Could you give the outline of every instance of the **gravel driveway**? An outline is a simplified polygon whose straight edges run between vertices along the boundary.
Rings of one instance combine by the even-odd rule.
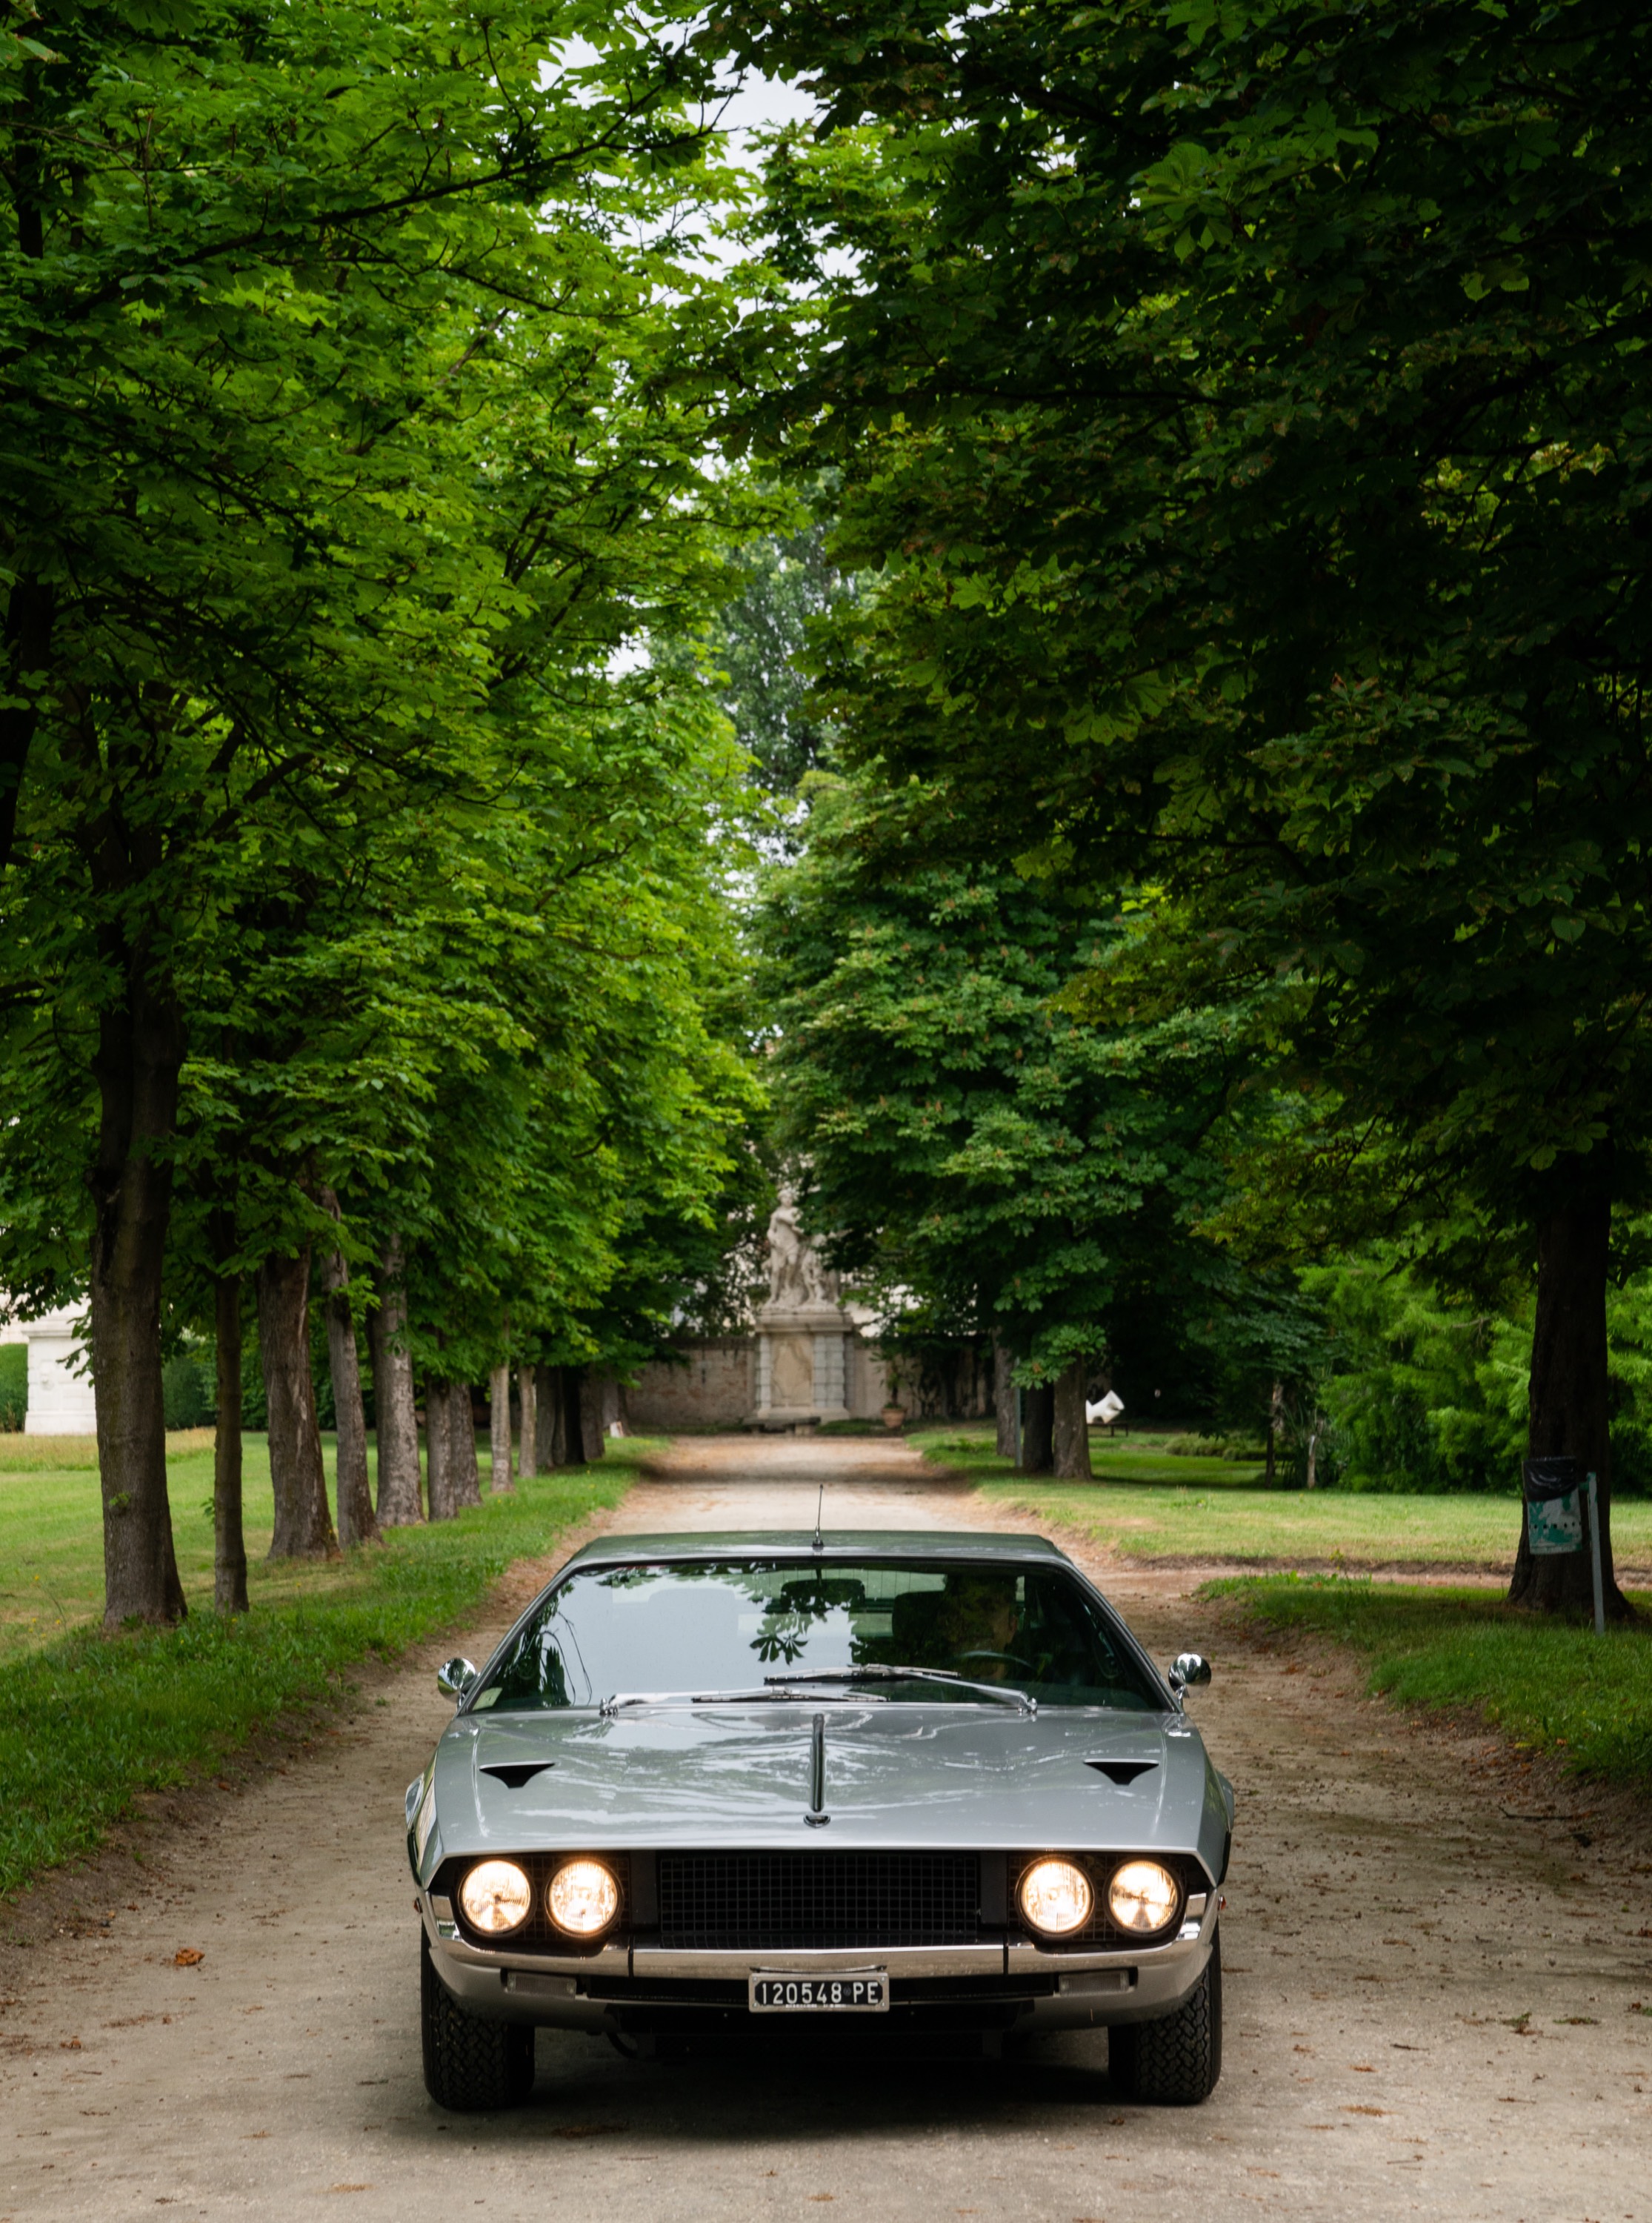
[[[364,1685],[351,1715],[236,1787],[158,1802],[129,1846],[27,1903],[0,1955],[0,2219],[152,2216],[389,2219],[798,2217],[826,2203],[864,2218],[1023,2217],[1075,2223],[1241,2215],[1652,2220],[1652,1852],[1643,1821],[1543,1778],[1486,1741],[1421,1728],[1358,1696],[1341,1663],[1247,1641],[1190,1596],[1199,1572],[1091,1565],[1160,1658],[1189,1643],[1212,1653],[1215,1681],[1190,1702],[1241,1800],[1224,1933],[1228,2034],[1223,2081],[1202,2110],[1153,2112],[1114,2100],[1102,2034],[1047,2040],[997,2064],[788,2062],[782,2049],[678,2066],[622,2061],[605,2043],[542,2032],[533,2102],[510,2117],[444,2118],[425,2099],[418,2063],[417,1930],[400,1830],[401,1794],[448,1716],[430,1672],[437,1649]],[[689,1440],[606,1524],[626,1529],[811,1525],[822,1479],[827,1526],[978,1526],[977,1502],[895,1443]],[[462,1647],[479,1657],[545,1564],[524,1573]]]

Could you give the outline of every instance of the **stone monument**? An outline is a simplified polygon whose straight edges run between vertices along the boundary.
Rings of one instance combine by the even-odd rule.
[[[838,1276],[824,1268],[800,1224],[794,1195],[784,1189],[769,1225],[769,1297],[757,1312],[757,1405],[748,1424],[763,1429],[780,1430],[848,1420],[851,1351],[858,1336],[856,1326],[840,1302]]]

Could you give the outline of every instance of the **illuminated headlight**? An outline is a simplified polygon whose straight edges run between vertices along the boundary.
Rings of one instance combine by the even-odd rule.
[[[619,1887],[612,1873],[602,1862],[590,1859],[576,1859],[567,1862],[553,1875],[547,1895],[547,1907],[552,1923],[567,1935],[584,1940],[596,1936],[613,1922],[619,1907]]]
[[[516,1863],[501,1860],[486,1860],[469,1870],[460,1885],[458,1895],[464,1915],[473,1929],[486,1935],[498,1936],[517,1930],[526,1920],[531,1910],[532,1894],[529,1877]]]
[[[1052,1858],[1037,1861],[1022,1875],[1017,1893],[1023,1916],[1033,1929],[1047,1936],[1065,1936],[1081,1929],[1090,1918],[1094,1897],[1089,1879],[1079,1867],[1067,1860]]]
[[[1142,1860],[1126,1863],[1114,1875],[1109,1890],[1109,1905],[1113,1919],[1122,1930],[1146,1935],[1165,1929],[1172,1920],[1179,1902],[1179,1888],[1175,1878],[1158,1862]]]

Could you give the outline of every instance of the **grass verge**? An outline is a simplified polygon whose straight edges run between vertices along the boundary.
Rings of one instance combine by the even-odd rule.
[[[1482,1591],[1286,1575],[1222,1579],[1206,1585],[1201,1595],[1225,1600],[1254,1626],[1328,1637],[1364,1655],[1371,1691],[1401,1706],[1474,1710],[1522,1748],[1553,1752],[1572,1772],[1643,1790],[1652,1787],[1652,1623],[1610,1629],[1600,1638],[1586,1625],[1548,1621],[1517,1611]]]
[[[558,1533],[596,1508],[617,1504],[653,1442],[633,1438],[613,1445],[600,1466],[537,1477],[450,1522],[394,1532],[383,1547],[366,1547],[330,1564],[254,1567],[251,1614],[226,1622],[192,1601],[192,1616],[176,1630],[138,1630],[108,1640],[87,1626],[12,1655],[6,1666],[0,1715],[0,1897],[14,1893],[40,1871],[94,1849],[141,1792],[172,1787],[206,1774],[273,1722],[335,1697],[349,1668],[370,1656],[386,1659],[477,1607],[512,1563],[550,1551]]]
[[[1092,1442],[1093,1483],[1074,1483],[1020,1475],[995,1452],[991,1433],[952,1426],[910,1432],[926,1458],[970,1476],[984,1498],[1002,1508],[1006,1527],[1065,1525],[1104,1550],[1147,1558],[1315,1565],[1333,1569],[1406,1565],[1504,1571],[1511,1567],[1520,1528],[1517,1496],[1374,1493],[1259,1488],[1259,1470],[1222,1459],[1169,1456],[1149,1438]],[[1628,1498],[1613,1504],[1611,1520],[1616,1557],[1624,1565],[1652,1566],[1652,1500]]]

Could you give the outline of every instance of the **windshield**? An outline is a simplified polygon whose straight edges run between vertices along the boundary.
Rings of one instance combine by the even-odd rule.
[[[797,1561],[648,1564],[574,1574],[545,1601],[484,1682],[470,1709],[537,1710],[598,1705],[614,1694],[757,1691],[788,1673],[906,1666],[1016,1689],[1045,1703],[1161,1711],[1166,1701],[1128,1651],[1106,1610],[1063,1571],[908,1561],[800,1567]],[[886,1680],[878,1689],[895,1700],[982,1703],[965,1690]]]

